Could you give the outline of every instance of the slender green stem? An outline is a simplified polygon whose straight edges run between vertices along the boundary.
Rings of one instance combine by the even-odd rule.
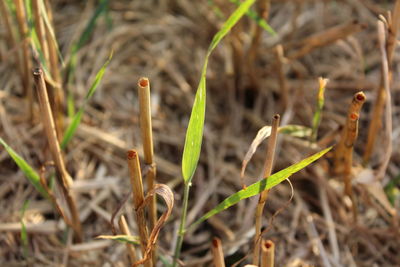
[[[175,249],[174,258],[173,262],[172,267],[176,267],[178,259],[179,259],[182,246],[185,232],[186,232],[185,226],[186,224],[187,212],[189,196],[189,192],[191,183],[190,181],[186,183],[185,183],[183,203],[182,210],[180,225],[178,233],[178,236]]]

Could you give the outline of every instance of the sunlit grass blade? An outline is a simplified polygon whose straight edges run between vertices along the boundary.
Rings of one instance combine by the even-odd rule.
[[[236,204],[240,201],[256,195],[277,185],[295,173],[306,167],[321,157],[329,151],[330,151],[332,147],[329,147],[293,165],[253,184],[244,189],[237,192],[227,198],[210,211],[203,216],[191,225],[189,228],[193,228],[209,218]]]
[[[106,235],[100,235],[95,238],[102,239],[118,241],[124,243],[126,243],[134,245],[138,245],[140,244],[139,237],[135,236],[125,235],[116,235],[112,236]]]
[[[23,219],[24,217],[25,212],[29,204],[29,200],[25,200],[23,206],[21,210],[21,221],[20,219],[21,227],[21,239],[23,247],[23,254],[26,259],[28,256],[29,249],[28,248],[28,237],[26,227]]]
[[[193,176],[197,166],[200,154],[202,141],[205,114],[206,100],[206,72],[209,58],[212,52],[218,44],[243,15],[245,14],[252,4],[254,4],[255,0],[247,0],[240,5],[225,22],[219,32],[216,33],[208,49],[203,67],[199,84],[196,94],[187,130],[182,161],[182,173],[185,183],[189,183]]]
[[[10,156],[21,170],[27,178],[35,188],[44,198],[48,198],[48,195],[46,191],[42,186],[40,182],[39,174],[21,157],[1,138],[0,139],[0,143],[6,150]]]
[[[276,33],[274,29],[261,17],[255,12],[253,10],[249,9],[246,13],[246,15],[252,19],[262,28],[268,32],[273,35],[276,35]],[[239,0],[228,0],[231,2],[237,5],[237,6],[241,4],[241,1]]]
[[[67,145],[74,135],[80,123],[86,106],[88,102],[91,98],[95,92],[103,77],[105,73],[105,71],[112,58],[112,51],[109,57],[109,58],[100,69],[97,73],[93,82],[86,95],[83,103],[79,110],[74,116],[65,133],[62,141],[60,145],[61,149],[65,149]]]
[[[318,130],[321,120],[322,112],[325,100],[324,95],[325,90],[328,80],[329,79],[323,79],[321,76],[319,79],[319,88],[317,100],[316,110],[313,117],[312,126],[311,141],[315,142],[317,139]]]

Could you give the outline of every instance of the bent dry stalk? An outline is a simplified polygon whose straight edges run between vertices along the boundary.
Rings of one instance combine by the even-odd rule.
[[[42,69],[36,68],[33,73],[40,106],[40,110],[42,114],[44,128],[49,144],[50,150],[58,172],[57,178],[67,202],[71,215],[75,233],[75,238],[78,242],[82,242],[82,230],[75,198],[70,189],[73,183],[73,181],[66,169],[57,137],[54,120],[51,109],[47,93],[46,85],[44,79]]]

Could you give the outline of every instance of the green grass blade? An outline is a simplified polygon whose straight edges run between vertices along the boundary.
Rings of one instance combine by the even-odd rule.
[[[6,150],[10,156],[25,175],[30,182],[36,189],[44,198],[48,198],[48,195],[46,191],[42,186],[40,182],[39,174],[21,157],[1,138],[0,139],[0,143]]]
[[[91,98],[95,92],[103,77],[105,73],[105,71],[112,58],[112,51],[108,59],[100,69],[97,73],[93,82],[86,95],[83,103],[79,110],[74,116],[65,133],[63,139],[61,143],[61,149],[65,149],[67,145],[74,135],[80,123],[86,106],[88,102]]]
[[[247,0],[240,5],[232,14],[224,24],[219,32],[216,33],[208,49],[204,64],[202,70],[200,81],[197,90],[186,134],[185,142],[182,160],[182,174],[185,183],[190,183],[196,169],[200,155],[201,150],[202,138],[204,125],[206,102],[206,74],[209,57],[214,49],[229,31],[246,12],[255,1],[256,0]]]
[[[21,234],[20,234],[23,247],[23,254],[25,258],[28,258],[29,249],[28,248],[28,237],[26,227],[24,221],[23,223],[23,218],[26,210],[29,204],[29,200],[25,200],[23,206],[21,210],[21,221],[20,219],[21,227]]]
[[[91,35],[95,27],[97,20],[103,13],[107,11],[108,4],[109,0],[100,0],[99,4],[93,14],[80,37],[77,42],[74,46],[72,52],[75,53],[87,42]]]
[[[314,142],[317,140],[318,129],[321,121],[323,107],[324,105],[324,94],[326,86],[326,85],[328,81],[327,79],[319,78],[319,89],[318,93],[316,109],[312,122],[312,126],[311,141]]]
[[[286,126],[279,127],[279,132],[283,134],[289,135],[294,137],[303,138],[308,138],[311,134],[311,128],[300,125],[284,125]]]
[[[140,243],[139,237],[135,236],[125,235],[113,235],[115,236],[107,235],[102,235],[95,237],[98,239],[112,240],[124,243],[126,243],[134,245],[139,245]]]
[[[276,33],[274,29],[261,17],[255,12],[249,9],[246,13],[246,15],[252,19],[262,28],[266,31],[273,35],[276,35]],[[237,6],[241,4],[242,3],[238,0],[228,0],[231,2],[237,5]]]
[[[333,147],[330,147],[319,152],[295,164],[268,177],[263,179],[232,195],[227,198],[219,204],[213,209],[207,213],[195,222],[188,228],[194,227],[211,217],[236,204],[240,201],[247,198],[254,196],[277,185],[289,177],[293,174],[299,171],[321,157],[329,151]]]
[[[238,21],[249,9],[253,3],[254,5],[255,0],[247,0],[239,5],[239,6],[230,16],[225,22],[222,27],[215,35],[210,45],[209,50],[209,54],[213,50],[224,37]]]

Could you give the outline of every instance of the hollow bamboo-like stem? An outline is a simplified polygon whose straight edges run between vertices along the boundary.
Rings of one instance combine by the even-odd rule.
[[[144,154],[144,158],[146,165],[151,166],[146,176],[147,187],[149,191],[154,187],[156,176],[156,166],[154,162],[154,154],[152,132],[151,105],[150,84],[149,79],[144,77],[139,79],[138,84],[139,103],[140,111],[140,124],[143,147]],[[149,211],[150,229],[152,229],[156,226],[157,218],[156,194],[154,194],[149,204]],[[157,256],[156,253],[156,245],[153,248],[153,265],[155,265]]]
[[[346,123],[343,129],[341,137],[334,154],[334,168],[335,173],[342,176],[345,185],[344,190],[344,194],[350,198],[352,202],[353,217],[356,222],[358,215],[355,198],[353,194],[351,181],[352,179],[352,174],[351,174],[353,158],[353,152],[354,144],[357,138],[358,134],[358,127],[359,113],[361,109],[363,104],[366,100],[365,94],[362,92],[357,92],[354,96],[347,115]]]
[[[261,267],[274,267],[274,257],[275,245],[273,241],[269,240],[265,241],[266,240],[263,240],[261,246]]]
[[[62,189],[68,205],[71,215],[75,233],[75,237],[78,242],[82,242],[82,232],[80,220],[78,211],[75,199],[73,195],[69,190],[73,183],[72,179],[68,173],[66,169],[57,138],[56,134],[54,121],[49,102],[46,86],[44,79],[42,70],[39,68],[35,69],[33,73],[35,81],[36,89],[39,101],[40,110],[42,115],[42,120],[52,156],[59,175],[57,175],[58,181]]]
[[[33,116],[33,92],[31,76],[31,68],[32,64],[29,49],[29,42],[27,41],[28,33],[28,28],[26,20],[26,12],[25,12],[23,0],[14,0],[16,11],[16,15],[18,23],[19,30],[20,36],[20,40],[22,43],[22,54],[23,72],[24,78],[23,76],[24,86],[24,94],[27,98],[29,107],[30,117],[31,119]]]
[[[261,232],[262,223],[263,211],[268,195],[269,190],[266,190],[261,193],[256,210],[255,219],[255,229],[256,231],[254,241],[253,264],[258,266],[260,257]],[[266,157],[263,170],[263,178],[269,177],[271,174],[274,160],[274,156],[276,147],[277,137],[280,120],[280,117],[277,113],[273,118],[271,129],[271,134],[268,141],[268,145],[267,150]]]
[[[363,104],[366,100],[366,96],[363,92],[359,92],[354,95],[348,111],[345,126],[342,131],[341,138],[335,150],[334,155],[334,174],[343,174],[346,158],[349,157],[348,153],[350,152],[349,147],[353,145],[357,136],[357,129],[353,129],[351,124],[354,120],[353,118],[357,117],[357,122],[358,120],[359,114]]]
[[[143,144],[144,158],[146,164],[150,165],[150,169],[146,177],[148,189],[150,191],[153,187],[155,182],[156,168],[154,165],[154,159],[152,131],[151,107],[150,90],[150,84],[148,78],[140,78],[138,84],[139,99],[140,115],[140,124],[142,140]],[[156,196],[154,195],[153,199],[150,204],[150,211],[149,215],[150,219],[150,226],[152,229],[155,225],[157,220],[156,201]]]
[[[123,235],[126,235],[131,236],[131,234],[128,225],[124,216],[122,214],[118,222],[120,230]],[[134,247],[132,244],[126,243],[126,248],[128,252],[129,257],[131,262],[131,264],[137,261],[135,248]]]
[[[221,241],[219,238],[214,238],[212,242],[212,248],[213,262],[215,267],[225,267],[225,264],[223,251]]]
[[[145,216],[143,208],[140,208],[144,201],[144,194],[143,190],[142,177],[139,160],[138,153],[134,150],[129,150],[127,153],[127,158],[130,175],[130,180],[132,188],[133,196],[133,202],[135,211],[135,215],[138,228],[142,254],[143,256],[145,255],[148,239],[148,233],[147,229]],[[147,261],[143,264],[146,266],[152,266],[152,261]]]

